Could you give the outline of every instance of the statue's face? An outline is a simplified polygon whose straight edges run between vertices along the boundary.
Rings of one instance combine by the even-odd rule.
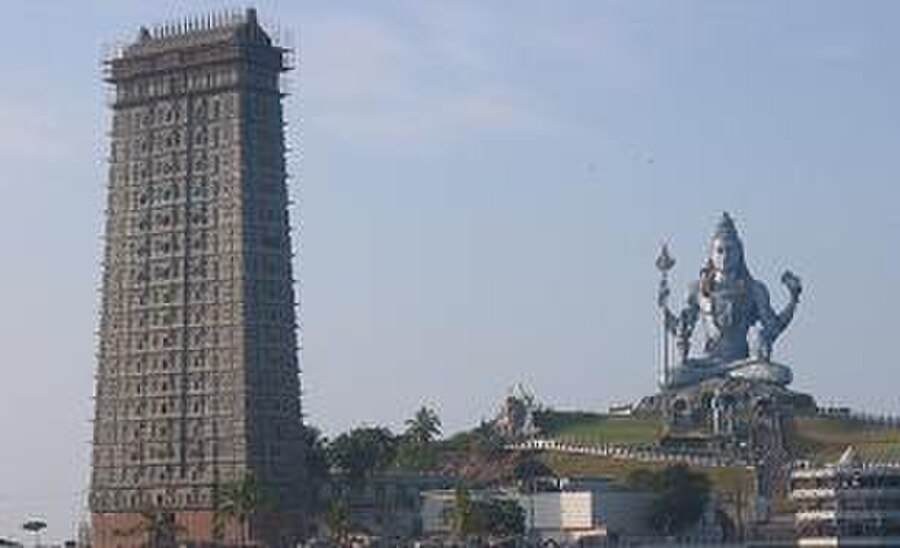
[[[716,271],[721,272],[734,272],[738,271],[743,260],[741,243],[736,239],[728,237],[719,237],[713,238],[711,249],[711,260]]]

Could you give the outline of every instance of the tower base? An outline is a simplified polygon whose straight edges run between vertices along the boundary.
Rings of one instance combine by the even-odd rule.
[[[92,514],[92,545],[96,548],[144,548],[148,546],[167,547],[183,546],[199,548],[204,547],[228,548],[247,547],[294,547],[302,536],[302,515],[298,512],[262,516],[242,526],[235,517],[224,519],[217,528],[215,512],[210,510],[154,510],[143,512],[105,512]],[[167,519],[166,514],[173,517]]]

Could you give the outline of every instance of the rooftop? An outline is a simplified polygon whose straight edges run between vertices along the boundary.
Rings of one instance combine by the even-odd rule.
[[[272,45],[272,40],[258,23],[257,14],[255,8],[249,8],[243,12],[212,13],[202,16],[188,18],[175,22],[161,24],[151,27],[140,27],[137,40],[126,46],[123,52],[124,56],[138,56],[191,47],[216,44],[224,42],[247,43],[254,43],[262,45]]]

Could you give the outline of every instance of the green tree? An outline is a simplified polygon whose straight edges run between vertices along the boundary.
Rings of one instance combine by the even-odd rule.
[[[477,510],[475,501],[473,501],[470,490],[464,485],[458,485],[455,490],[454,499],[454,504],[452,518],[452,528],[455,536],[460,540],[464,540],[473,535],[480,534],[483,529],[480,519],[480,514]]]
[[[435,446],[435,440],[441,436],[441,422],[435,411],[423,405],[416,413],[414,417],[406,421],[407,428],[399,441],[396,461],[399,466],[417,469],[426,469],[433,468],[437,461]]]
[[[324,519],[329,538],[335,545],[343,547],[349,544],[349,532],[350,528],[349,517],[349,512],[346,503],[338,498],[330,502],[324,512]]]
[[[491,459],[498,456],[504,452],[504,441],[501,435],[498,434],[491,422],[482,421],[479,426],[473,429],[470,439],[469,451],[479,458]]]
[[[253,474],[247,474],[241,479],[226,485],[221,489],[215,514],[216,526],[218,530],[226,523],[230,521],[236,521],[238,525],[239,537],[238,542],[242,546],[250,542],[251,534],[251,521],[261,513],[272,509],[272,502]]]
[[[525,511],[519,503],[513,500],[503,499],[493,499],[483,504],[478,510],[484,513],[485,517],[483,521],[485,525],[486,533],[494,537],[508,537],[521,535],[525,533],[526,524],[525,517]]]
[[[387,428],[379,427],[361,427],[342,434],[333,440],[328,446],[327,451],[329,460],[331,464],[346,473],[351,484],[355,486],[362,485],[375,470],[382,469],[390,465],[395,459],[397,447],[397,440]]]
[[[316,427],[304,425],[303,434],[305,448],[304,455],[304,475],[306,479],[307,493],[306,507],[311,516],[317,516],[322,514],[324,510],[323,497],[323,491],[329,480],[329,470],[330,466],[328,460],[327,441]]]
[[[626,484],[633,489],[648,491],[659,491],[659,474],[647,468],[639,468],[630,472],[626,480]]]
[[[521,490],[528,492],[534,491],[536,487],[537,481],[543,478],[551,478],[555,475],[552,469],[538,457],[537,453],[531,452],[525,452],[520,457],[515,464],[512,471],[513,478],[518,484]]]
[[[406,420],[407,429],[404,435],[420,446],[427,446],[442,435],[442,425],[440,419],[435,410],[424,405],[416,412],[413,418]]]
[[[665,535],[672,535],[680,533],[696,523],[702,516],[708,502],[711,487],[709,479],[705,474],[693,471],[688,467],[680,464],[667,467],[659,471],[640,469],[631,473],[628,479],[628,484],[635,488],[654,491],[656,495],[651,507],[650,520],[653,528]]]
[[[467,487],[461,485],[456,487],[452,519],[453,534],[460,540],[464,541],[473,537],[480,538],[487,536],[498,538],[514,536],[524,534],[526,526],[524,509],[516,501],[498,498],[483,500],[475,500]]]

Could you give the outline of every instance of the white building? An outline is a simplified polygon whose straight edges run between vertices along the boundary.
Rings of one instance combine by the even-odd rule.
[[[791,498],[796,504],[795,524],[798,546],[804,547],[871,546],[900,546],[900,464],[869,464],[860,462],[855,456],[852,448],[848,448],[838,463],[817,468],[806,467],[792,471],[791,479]]]
[[[526,530],[537,534],[544,539],[553,539],[561,543],[591,539],[601,540],[609,536],[647,536],[652,534],[647,525],[649,508],[654,496],[650,493],[619,489],[611,485],[608,480],[600,478],[574,478],[561,480],[559,491],[547,491],[530,494],[509,490],[493,490],[475,491],[471,493],[472,500],[503,499],[517,501],[525,514]],[[422,527],[424,536],[444,536],[452,533],[456,496],[453,490],[425,491],[422,496]]]

